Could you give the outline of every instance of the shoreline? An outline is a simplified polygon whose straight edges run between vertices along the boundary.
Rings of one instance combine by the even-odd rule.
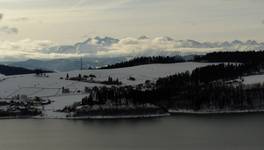
[[[178,114],[186,114],[201,115],[217,114],[239,114],[254,113],[263,113],[264,111],[264,109],[254,110],[229,110],[211,111],[209,110],[205,111],[207,110],[201,111],[185,110],[179,110],[169,109],[168,111],[171,115]]]
[[[37,116],[31,118],[33,119],[57,119],[74,120],[100,120],[121,119],[134,119],[153,118],[157,118],[170,116],[170,113],[165,113],[163,114],[156,114],[140,115],[129,115],[113,116],[87,116],[71,117],[54,117],[56,116],[52,117],[53,116],[49,117],[45,117]]]
[[[179,114],[186,115],[215,115],[220,114],[218,115],[225,114],[240,114],[259,113],[263,113],[264,111],[264,109],[258,110],[238,110],[218,111],[202,111],[182,110],[175,110],[171,109],[167,111],[169,112],[168,113],[158,114],[137,115],[133,115],[107,116],[85,116],[73,117],[69,117],[49,116],[16,116],[0,117],[0,119],[44,119],[55,119],[74,120],[107,120],[126,119],[139,119],[156,118],[167,117]]]
[[[151,118],[155,118],[166,117],[172,115],[169,113],[166,113],[162,114],[156,114],[140,115],[130,115],[114,116],[89,116],[73,117],[68,117],[64,119],[75,120],[89,119],[96,120],[102,120],[117,119],[138,119]]]

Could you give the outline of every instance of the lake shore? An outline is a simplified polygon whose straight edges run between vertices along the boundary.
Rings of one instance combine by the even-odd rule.
[[[252,109],[253,110],[207,110],[201,111],[185,110],[177,110],[169,109],[168,112],[173,115],[174,114],[194,114],[198,115],[215,114],[234,114],[255,113],[261,113],[259,112],[263,113],[264,111],[264,109],[260,109],[256,110]]]
[[[263,113],[264,111],[264,109],[256,110],[234,110],[216,111],[212,111],[208,110],[206,111],[202,111],[182,110],[174,110],[170,109],[169,111],[168,109],[168,113],[157,114],[135,115],[112,115],[106,116],[108,115],[102,116],[82,116],[70,117],[66,115],[62,116],[14,116],[0,117],[0,119],[56,119],[75,120],[98,120],[125,119],[135,119],[154,118],[158,118],[171,116],[179,114],[194,115],[208,115],[213,114],[211,115],[218,114],[238,114],[257,113]]]

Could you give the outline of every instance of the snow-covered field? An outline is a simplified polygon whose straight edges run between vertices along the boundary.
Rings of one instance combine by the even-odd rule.
[[[44,118],[64,118],[66,114],[53,112],[55,110],[61,109],[65,106],[73,104],[73,102],[81,101],[82,98],[87,95],[83,92],[85,87],[104,86],[101,84],[89,83],[60,79],[61,77],[65,78],[68,73],[70,77],[78,76],[78,74],[87,75],[93,74],[97,77],[93,80],[100,81],[106,81],[110,75],[114,79],[118,78],[124,85],[135,85],[143,83],[147,80],[153,80],[180,72],[191,71],[195,68],[205,66],[212,63],[197,63],[190,62],[186,63],[164,64],[154,64],[131,67],[117,69],[95,70],[87,70],[66,72],[58,73],[54,73],[48,74],[48,77],[39,77],[35,75],[31,74],[27,75],[5,76],[1,76],[0,85],[0,98],[10,98],[16,95],[26,95],[30,97],[38,96],[48,98],[55,101],[49,105],[45,106]],[[62,87],[70,89],[71,92],[67,94],[62,94]],[[137,80],[133,81],[128,80],[129,77],[133,77]]]
[[[160,78],[158,77],[163,77],[174,74],[178,72],[192,71],[194,69],[198,67],[200,67],[208,65],[210,63],[197,63],[189,62],[187,63],[163,64],[154,64],[131,67],[116,69],[95,70],[85,70],[81,71],[83,75],[87,75],[92,74],[96,76],[95,80],[100,81],[105,81],[110,76],[114,79],[118,78],[123,84],[128,85],[134,85],[138,84],[143,83],[147,80],[154,80]],[[66,76],[66,73],[59,73],[55,74],[53,74],[50,76],[57,78]],[[70,77],[71,76],[76,76],[80,73],[79,69],[78,71],[74,71],[68,72]],[[135,81],[130,81],[127,79],[131,76],[133,77],[137,80]]]
[[[243,83],[246,84],[253,84],[260,83],[264,83],[264,74],[262,75],[254,75],[243,77],[244,81]]]

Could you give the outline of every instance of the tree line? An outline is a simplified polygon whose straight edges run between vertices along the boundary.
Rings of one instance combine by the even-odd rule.
[[[139,57],[132,59],[131,60],[118,63],[106,66],[101,68],[102,69],[108,69],[121,68],[135,66],[147,64],[153,64],[162,63],[160,64],[168,63],[172,63],[185,62],[185,60],[180,56],[155,56],[151,57]]]
[[[208,53],[204,55],[198,55],[194,57],[194,61],[198,61],[215,62],[236,62],[250,64],[263,64],[264,62],[264,51],[246,51],[242,52],[240,51],[236,51],[234,52],[216,52]]]

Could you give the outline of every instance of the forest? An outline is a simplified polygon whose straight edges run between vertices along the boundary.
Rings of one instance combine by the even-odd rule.
[[[264,62],[264,51],[241,51],[243,52],[239,51],[229,52],[225,51],[227,52],[216,52],[208,53],[204,55],[197,55],[194,57],[194,61],[198,61],[198,62],[202,61],[209,62],[234,62],[250,64],[263,64]]]
[[[172,63],[185,62],[185,59],[183,57],[179,56],[155,56],[151,57],[139,57],[132,59],[131,60],[118,63],[106,66],[101,68],[102,69],[109,69],[120,68],[136,66],[140,65],[151,64],[155,64],[159,63],[161,64],[168,63]]]
[[[247,64],[229,64],[212,65],[198,68],[190,72],[178,73],[164,78],[160,78],[154,83],[147,82],[143,85],[139,85],[135,87],[129,86],[113,87],[96,87],[91,90],[90,96],[83,99],[83,105],[93,105],[97,104],[102,105],[109,101],[113,104],[118,105],[128,105],[132,103],[137,105],[149,103],[158,106],[167,110],[171,109],[178,110],[184,109],[185,110],[199,111],[208,110],[235,110],[256,109],[260,109],[264,107],[264,85],[262,84],[251,85],[251,86],[244,85],[235,79],[239,79],[243,76],[260,70],[248,68]]]
[[[89,90],[91,95],[83,98],[82,102],[79,105],[83,106],[82,109],[76,110],[77,114],[95,114],[101,111],[91,111],[92,106],[107,106],[109,105],[122,108],[124,107],[129,108],[150,104],[158,107],[160,109],[153,109],[157,112],[164,112],[170,110],[206,111],[226,111],[249,110],[260,110],[264,108],[264,84],[246,85],[243,84],[243,77],[249,75],[262,73],[264,61],[264,52],[250,51],[252,52],[217,52],[211,53],[201,56],[195,56],[193,61],[204,62],[221,62],[221,63],[197,68],[190,72],[177,73],[169,76],[160,78],[155,81],[147,81],[143,84],[140,84],[136,86],[113,86],[95,87]],[[129,61],[120,63],[105,67],[104,69],[126,67],[130,66],[157,63],[169,63],[184,62],[185,60],[174,57],[140,57]],[[106,112],[120,113],[120,109],[105,109]],[[71,107],[66,109],[71,111],[74,111],[75,108]],[[141,111],[141,107],[137,110]]]

